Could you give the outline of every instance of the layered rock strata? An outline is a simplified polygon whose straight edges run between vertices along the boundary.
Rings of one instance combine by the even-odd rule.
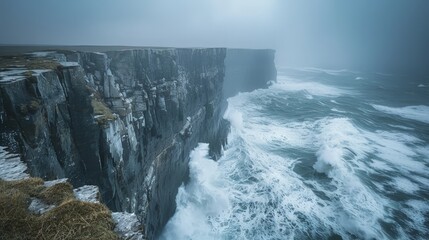
[[[114,211],[134,212],[145,225],[145,234],[150,239],[155,237],[175,211],[175,198],[178,188],[188,177],[189,152],[200,142],[210,143],[210,153],[215,158],[219,157],[222,147],[226,142],[229,125],[222,117],[226,107],[226,97],[234,95],[239,91],[248,91],[265,86],[268,81],[275,80],[274,51],[268,50],[184,49],[160,49],[147,48],[116,51],[96,52],[63,51],[39,52],[24,55],[0,58],[0,146],[7,146],[8,151],[17,154],[27,163],[30,174],[47,180],[66,178],[75,186],[94,185],[99,187],[102,200]]]

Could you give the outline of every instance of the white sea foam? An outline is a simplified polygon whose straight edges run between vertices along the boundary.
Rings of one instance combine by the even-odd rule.
[[[331,111],[339,113],[347,113],[344,111],[342,111],[335,108],[332,108]]]
[[[316,146],[319,146],[316,152],[317,160],[313,166],[315,170],[326,175],[332,179],[332,183],[336,186],[337,190],[333,193],[324,187],[319,188],[328,195],[340,200],[344,213],[341,222],[343,221],[354,224],[352,229],[345,228],[363,237],[372,237],[379,238],[384,236],[372,227],[377,223],[377,219],[383,217],[384,212],[383,208],[386,203],[384,199],[368,190],[367,188],[356,173],[357,170],[364,169],[364,158],[368,151],[370,142],[364,135],[362,131],[358,129],[346,118],[335,118],[333,119],[324,119],[319,122],[318,133]]]
[[[242,127],[243,122],[243,118],[241,113],[232,109],[229,106],[225,112],[224,117],[224,118],[228,120],[234,128],[241,129]]]
[[[177,209],[175,214],[168,222],[160,239],[218,239],[219,235],[213,231],[210,222],[210,218],[215,218],[223,211],[229,209],[228,193],[224,188],[223,178],[219,176],[218,163],[208,158],[208,144],[200,144],[197,148],[193,150],[190,156],[190,182],[187,186],[182,185],[179,189],[176,199],[177,205]]]
[[[429,178],[426,178],[421,176],[417,176],[413,175],[412,177],[414,181],[418,182],[420,187],[424,189],[429,190]]]
[[[319,136],[319,141],[320,147],[316,153],[318,160],[313,167],[317,170],[316,171],[325,173],[329,176],[334,177],[336,173],[331,173],[331,170],[335,171],[341,168],[340,171],[347,171],[347,166],[343,160],[345,156],[351,154],[350,150],[344,147],[353,146],[358,146],[366,144],[366,140],[361,137],[357,129],[353,127],[347,119],[343,118],[336,118],[338,119],[327,120],[327,122],[321,124],[321,132]],[[356,149],[352,154],[355,154]]]
[[[389,164],[383,161],[375,160],[373,161],[372,161],[368,164],[372,167],[367,171],[371,172],[375,172],[375,170],[390,171],[395,170]]]
[[[327,108],[326,114],[322,117],[294,120],[286,115],[284,119],[265,114],[263,104],[270,104],[277,97],[285,98],[279,93],[303,91],[302,97],[317,91],[314,96],[339,96],[338,91],[344,94],[343,90],[310,83],[301,83],[284,78],[269,88],[239,95],[229,99],[228,109],[224,117],[231,122],[232,128],[223,157],[216,162],[207,158],[207,145],[200,145],[190,157],[191,178],[188,185],[181,187],[176,200],[178,209],[162,235],[167,239],[277,239],[328,238],[333,233],[339,234],[344,239],[391,239],[381,225],[380,220],[392,223],[397,232],[395,238],[407,238],[409,229],[397,223],[392,209],[406,214],[409,219],[403,220],[404,224],[421,232],[426,232],[425,222],[427,203],[412,199],[403,204],[388,197],[381,192],[391,194],[400,193],[409,197],[428,190],[427,168],[429,147],[427,143],[402,128],[362,129],[351,117],[331,118],[329,109],[334,109],[338,103],[333,100],[329,102],[323,101]],[[320,101],[308,101],[321,105]],[[384,177],[371,179],[374,175]],[[284,102],[284,108],[290,107]]]
[[[305,97],[310,100],[314,99],[314,97],[313,96],[309,94],[305,94]]]
[[[406,204],[408,207],[404,209],[408,218],[412,220],[412,226],[422,232],[427,232],[427,214],[429,214],[429,206],[427,202],[428,201],[412,200],[408,200]]]
[[[427,146],[423,146],[415,147],[415,151],[418,153],[423,156],[423,160],[427,163],[429,163],[429,146],[425,145]]]
[[[386,112],[384,113],[395,115],[401,116],[401,117],[418,121],[425,123],[429,123],[429,106],[421,105],[417,106],[413,106],[399,107],[397,108],[378,105],[373,104],[372,106],[379,111]]]
[[[337,76],[349,73],[353,73],[352,71],[345,69],[327,69],[312,67],[308,67],[310,68],[302,68],[303,71],[314,72],[322,72],[331,75]]]
[[[405,178],[401,177],[396,177],[398,178],[394,178],[393,187],[401,191],[403,191],[409,193],[413,193],[419,190],[419,186],[416,184]]]
[[[252,153],[255,149],[255,144],[266,149],[274,148],[307,149],[317,149],[315,153],[318,159],[314,166],[316,171],[324,173],[332,179],[332,183],[336,186],[337,190],[334,194],[316,182],[315,184],[319,190],[332,197],[341,199],[341,204],[345,210],[340,214],[337,209],[332,211],[339,215],[342,223],[348,223],[347,227],[337,223],[350,231],[362,236],[382,238],[383,234],[374,228],[379,218],[382,219],[385,213],[383,209],[389,205],[388,201],[367,189],[356,172],[360,171],[375,172],[370,166],[383,171],[402,171],[406,176],[410,173],[423,173],[429,170],[421,161],[417,160],[418,154],[415,149],[415,144],[422,144],[421,140],[413,136],[401,132],[365,131],[354,126],[349,118],[326,118],[313,122],[291,122],[283,124],[274,120],[267,124],[262,116],[249,116],[255,108],[248,103],[249,95],[233,98],[230,104],[236,104],[235,109],[240,109],[244,120],[242,124],[247,131],[241,133],[247,143],[252,143]],[[419,187],[413,182],[399,178],[390,184],[395,184],[398,189],[411,193],[418,191]],[[371,162],[366,161],[368,155],[375,155]],[[284,162],[282,166],[294,166]],[[420,156],[424,155],[426,151],[422,150]],[[257,159],[264,159],[262,156]],[[362,223],[371,223],[366,225]]]
[[[304,91],[311,95],[315,96],[336,97],[352,93],[351,91],[315,82],[308,82],[296,80],[291,78],[279,77],[278,82],[269,87],[270,89],[283,91],[288,92],[295,92]]]
[[[400,125],[388,124],[389,126],[400,129],[407,130],[413,130],[413,128],[408,127]]]

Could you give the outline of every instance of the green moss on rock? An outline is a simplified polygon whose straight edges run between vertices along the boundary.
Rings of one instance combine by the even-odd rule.
[[[15,68],[18,66],[22,68],[25,68],[29,70],[43,69],[56,70],[60,65],[58,62],[52,59],[46,58],[38,58],[26,55],[17,55],[19,56],[15,56],[7,57],[9,56],[4,56],[0,58],[0,68]]]
[[[24,115],[33,114],[37,112],[41,107],[41,101],[38,99],[36,99],[34,98],[26,104],[20,104],[18,109],[20,113]]]
[[[109,121],[115,120],[117,118],[107,106],[101,100],[97,98],[93,98],[91,101],[91,104],[93,108],[95,116],[96,116],[97,123],[101,125],[104,125]]]

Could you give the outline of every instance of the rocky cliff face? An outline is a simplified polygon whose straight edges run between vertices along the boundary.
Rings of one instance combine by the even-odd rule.
[[[112,210],[135,212],[145,225],[145,234],[150,240],[158,234],[175,210],[175,198],[178,188],[188,175],[188,159],[190,151],[200,142],[210,142],[212,157],[219,157],[221,146],[226,143],[229,124],[222,118],[226,105],[225,96],[230,96],[239,91],[246,91],[265,86],[266,82],[275,79],[274,52],[269,50],[183,49],[147,49],[98,52],[59,51],[51,52],[42,52],[12,57],[3,57],[0,62],[0,146],[7,146],[10,152],[19,153],[28,166],[31,175],[48,179],[67,178],[76,186],[87,184],[99,186],[103,200]]]

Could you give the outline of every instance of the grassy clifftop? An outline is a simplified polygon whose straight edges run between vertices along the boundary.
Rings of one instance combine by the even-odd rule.
[[[22,180],[8,181],[0,180],[0,239],[80,239],[84,240],[95,239],[119,239],[118,235],[113,231],[114,227],[114,223],[109,209],[100,203],[93,203],[80,201],[75,199],[72,185],[66,182],[56,184],[50,187],[46,187],[43,180],[38,178],[30,178]],[[33,199],[39,199],[45,203],[56,205],[53,209],[41,214],[32,213],[29,209],[30,204]]]

